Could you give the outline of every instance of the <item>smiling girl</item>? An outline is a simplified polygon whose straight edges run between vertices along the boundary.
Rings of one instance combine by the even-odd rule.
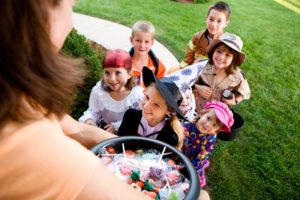
[[[79,118],[79,121],[95,126],[98,126],[110,132],[115,133],[118,129],[121,123],[125,111],[131,108],[135,109],[140,108],[140,102],[143,96],[142,92],[142,88],[138,86],[134,86],[134,82],[131,73],[131,65],[132,67],[131,58],[129,53],[123,50],[117,49],[118,50],[107,51],[103,64],[104,73],[103,80],[99,82],[94,86],[90,95],[89,104],[89,108],[85,111],[83,116]]]
[[[226,132],[230,132],[232,126],[234,122],[233,115],[232,111],[228,107],[227,105],[221,102],[217,101],[212,101],[205,104],[204,109],[200,111],[198,116],[195,118],[194,122],[186,122],[181,124],[185,127],[185,136],[184,143],[182,148],[182,152],[189,158],[195,167],[199,176],[200,182],[200,186],[202,187],[206,185],[206,180],[204,175],[204,171],[209,165],[209,158],[216,143],[217,135],[220,130]]]
[[[216,100],[221,101],[230,106],[236,105],[244,99],[250,99],[250,89],[248,83],[239,67],[244,61],[246,56],[242,51],[243,43],[241,39],[237,35],[225,33],[218,39],[213,40],[211,44],[207,47],[208,57],[209,57],[208,62],[203,69],[195,85],[196,91],[196,110],[199,112],[203,107],[205,103],[212,100]]]
[[[183,115],[178,107],[182,100],[181,92],[174,82],[167,78],[158,79],[150,69],[144,66],[142,73],[143,79],[145,86],[144,93],[145,97],[142,101],[142,110],[130,109],[125,113],[122,123],[118,131],[118,136],[140,136],[160,140],[178,148],[181,148],[183,140],[182,138],[183,134],[183,128],[178,120],[177,116],[184,119]]]

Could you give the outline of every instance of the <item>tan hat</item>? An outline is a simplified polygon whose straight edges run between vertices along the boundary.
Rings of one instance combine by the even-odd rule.
[[[239,36],[229,33],[223,33],[220,38],[212,40],[212,41],[207,48],[207,53],[209,54],[212,49],[218,44],[220,43],[224,43],[224,44],[237,52],[238,52],[238,58],[237,65],[240,66],[244,61],[246,57],[246,55],[241,51],[243,46],[243,42]]]

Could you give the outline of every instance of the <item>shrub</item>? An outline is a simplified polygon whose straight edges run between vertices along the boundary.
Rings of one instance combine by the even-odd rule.
[[[71,115],[76,119],[78,119],[88,107],[88,102],[90,93],[92,88],[100,78],[102,74],[102,69],[101,64],[103,59],[104,51],[102,47],[102,50],[98,44],[97,51],[91,47],[91,42],[87,40],[84,36],[79,34],[74,28],[67,38],[62,49],[62,52],[68,55],[75,57],[81,57],[85,59],[85,65],[83,66],[87,71],[87,75],[82,86],[78,87],[76,91],[76,97],[72,105],[71,110]],[[95,44],[92,45],[95,46]]]

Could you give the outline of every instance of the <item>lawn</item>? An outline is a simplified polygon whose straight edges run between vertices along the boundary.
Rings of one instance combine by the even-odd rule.
[[[300,139],[300,110],[299,106],[300,94],[300,72],[299,68],[300,60],[300,15],[282,6],[271,0],[254,0],[250,1],[234,0],[227,0],[232,10],[231,22],[225,31],[240,35],[244,42],[244,51],[247,55],[247,61],[241,66],[245,72],[251,88],[252,96],[250,100],[243,102],[234,109],[244,116],[246,122],[239,136],[235,141],[229,142],[219,141],[216,149],[213,154],[211,167],[208,172],[208,189],[213,199],[300,199],[300,164],[299,159]],[[136,20],[149,20],[155,25],[157,32],[157,40],[164,44],[180,61],[184,56],[186,45],[195,31],[205,29],[205,18],[208,6],[212,3],[202,4],[184,4],[166,0],[76,0],[75,11],[81,13],[113,21],[130,27]],[[300,7],[298,1],[291,1],[295,5]]]

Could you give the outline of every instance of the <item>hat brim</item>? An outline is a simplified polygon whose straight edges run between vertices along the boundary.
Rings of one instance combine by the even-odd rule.
[[[147,67],[143,67],[142,74],[143,78],[143,82],[146,87],[148,87],[151,83],[155,83],[156,86],[159,92],[164,99],[170,108],[171,107],[177,114],[177,116],[183,119],[185,119],[184,115],[182,113],[179,108],[178,103],[177,103],[169,89],[170,88],[167,88],[166,84],[170,84],[171,81],[166,78],[163,78],[159,80],[153,73],[152,70]],[[177,87],[175,83],[172,83],[176,86],[174,87]],[[179,92],[181,91],[178,88]]]
[[[229,132],[231,132],[231,130],[230,126],[228,126],[227,122],[225,118],[226,118],[224,115],[224,113],[216,109],[214,109],[215,113],[217,117],[223,125],[223,126],[220,131]]]
[[[214,39],[214,41],[213,39],[209,45],[206,50],[207,50],[207,54],[209,54],[214,47],[219,44],[222,43],[224,44],[238,53],[238,58],[237,65],[239,66],[243,63],[246,58],[246,55],[242,52],[239,50],[237,50],[235,46],[231,43],[224,41],[223,41],[219,39]]]

